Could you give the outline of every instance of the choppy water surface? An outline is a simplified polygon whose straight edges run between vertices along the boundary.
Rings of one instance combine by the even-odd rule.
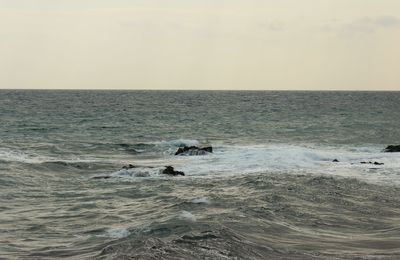
[[[285,259],[290,258],[305,259],[366,258],[400,259],[400,154],[381,152],[389,144],[400,144],[400,92],[246,92],[46,91],[0,91],[0,258],[50,259],[61,257],[76,259],[90,258],[109,259],[205,259]],[[173,156],[176,149],[183,145],[212,145],[215,153],[203,156]],[[166,164],[186,173],[186,177],[170,177],[159,174]],[[141,167],[127,170],[121,167],[130,163]],[[368,161],[385,163],[381,165],[361,164]]]

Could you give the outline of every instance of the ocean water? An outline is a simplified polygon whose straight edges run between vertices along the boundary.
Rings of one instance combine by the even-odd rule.
[[[400,153],[385,153],[381,151],[389,144],[400,144],[400,92],[288,92],[158,91],[52,91],[0,90],[0,259],[11,259],[331,259],[400,259]],[[174,156],[175,151],[182,145],[214,146],[214,153],[203,156]],[[170,177],[159,173],[167,164],[185,172],[186,176]],[[138,165],[133,169],[121,169],[126,164]],[[383,165],[361,164],[372,161]]]

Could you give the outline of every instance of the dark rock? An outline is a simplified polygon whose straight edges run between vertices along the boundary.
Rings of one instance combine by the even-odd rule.
[[[390,145],[386,147],[384,151],[385,152],[400,152],[400,145]]]
[[[359,163],[364,164],[369,164],[380,165],[384,165],[384,163],[374,162],[368,161],[370,162],[367,162],[363,161]]]
[[[175,155],[206,155],[207,153],[211,153],[213,152],[213,148],[211,147],[205,147],[201,148],[196,146],[189,146],[191,147],[186,146],[185,147],[181,147],[176,151]]]
[[[127,165],[126,167],[126,165],[121,168],[123,169],[129,169],[136,168],[138,167],[131,164]]]
[[[110,176],[96,176],[91,179],[109,179],[112,177]]]
[[[162,175],[163,174],[174,176],[179,176],[177,175],[185,176],[184,172],[179,171],[175,171],[173,167],[171,166],[166,166],[166,168],[162,171]]]
[[[335,159],[331,162],[338,163],[340,161],[337,159]]]

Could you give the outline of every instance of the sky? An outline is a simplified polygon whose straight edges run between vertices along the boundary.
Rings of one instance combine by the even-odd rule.
[[[7,89],[21,88],[26,89],[137,89],[267,90],[400,90],[400,0],[394,0],[107,0],[0,0],[0,88]]]

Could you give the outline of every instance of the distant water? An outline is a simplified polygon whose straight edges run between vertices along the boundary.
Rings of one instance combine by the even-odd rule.
[[[102,259],[309,259],[400,258],[400,154],[381,152],[389,144],[400,144],[400,92],[256,92],[144,91],[21,91],[1,90],[0,96],[0,258],[11,259],[97,258]],[[174,156],[174,152],[182,145],[212,145],[215,153],[203,156]],[[161,176],[160,171],[166,164],[186,173],[185,177]],[[141,166],[128,170],[121,169],[126,163]],[[372,161],[385,165],[360,164]]]

